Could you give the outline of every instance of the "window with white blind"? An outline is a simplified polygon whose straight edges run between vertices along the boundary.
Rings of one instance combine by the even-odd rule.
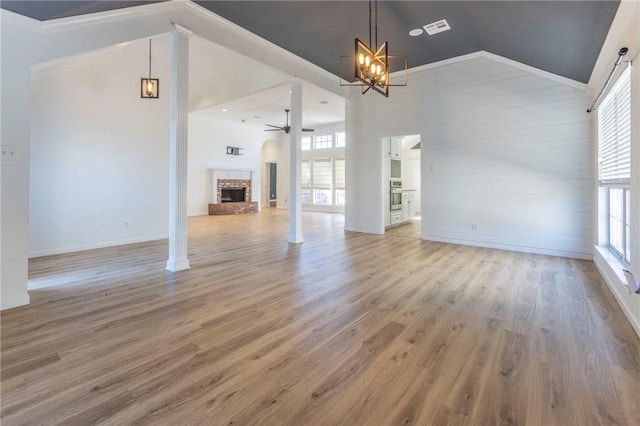
[[[312,180],[314,199],[314,204],[323,205],[329,205],[333,204],[332,195],[332,165],[331,158],[321,158],[313,160]]]
[[[337,157],[334,162],[335,188],[335,205],[345,206],[345,159],[342,157]]]
[[[630,188],[631,166],[630,162],[631,144],[631,67],[629,66],[622,74],[597,110],[598,114],[598,180],[606,195],[606,204],[608,224],[608,247],[623,260],[628,263],[630,259]]]
[[[598,153],[599,159],[598,176],[600,184],[630,184],[630,138],[631,106],[630,67],[627,67],[598,109]]]
[[[311,179],[310,160],[303,160],[301,163],[301,199],[302,203],[307,204],[311,204]]]
[[[311,137],[302,137],[301,142],[301,150],[304,151],[309,151],[311,148]]]

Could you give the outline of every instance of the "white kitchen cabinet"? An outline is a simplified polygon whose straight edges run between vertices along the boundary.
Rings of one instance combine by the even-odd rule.
[[[391,221],[390,219],[391,225],[395,225],[399,224],[403,222],[402,214],[402,210],[396,210],[391,212]]]
[[[383,153],[384,157],[387,157],[396,159],[400,159],[402,154],[402,138],[392,137],[390,138],[383,138]]]
[[[402,139],[396,137],[392,137],[391,139],[390,137],[390,149],[389,147],[390,157],[393,158],[399,159],[401,158],[402,150]]]
[[[405,222],[410,221],[415,215],[415,204],[414,206],[415,198],[415,190],[404,190],[402,196],[402,221]]]
[[[382,147],[383,155],[384,157],[389,158],[391,157],[391,138],[385,137],[387,138],[381,138],[383,139],[383,143]]]

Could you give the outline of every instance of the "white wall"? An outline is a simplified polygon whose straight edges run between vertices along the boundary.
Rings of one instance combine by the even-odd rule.
[[[621,47],[628,47],[629,51],[623,60],[634,60],[634,66],[632,73],[632,112],[631,127],[632,175],[631,180],[631,268],[637,279],[640,279],[640,213],[640,113],[640,89],[640,69],[637,65],[640,61],[640,1],[626,0],[621,3],[589,82],[588,89],[591,99],[595,98],[603,86],[618,56],[618,52]],[[595,246],[594,251],[594,261],[636,332],[640,337],[640,295],[629,294],[623,286],[624,280],[621,269],[625,266],[610,254],[607,248]],[[606,244],[606,227],[599,227],[598,215],[606,214],[605,208],[593,213],[596,235],[600,235],[597,242]],[[590,114],[594,122],[593,149],[597,150],[597,113]],[[594,195],[598,196],[597,188],[594,184]],[[598,177],[594,170],[594,181]],[[621,73],[619,69],[615,78]],[[627,67],[625,64],[619,68]]]
[[[380,176],[380,138],[387,135],[422,134],[422,194],[423,238],[427,239],[567,256],[590,258],[592,241],[593,155],[589,118],[585,111],[588,100],[578,84],[536,72],[482,52],[444,65],[410,73],[407,87],[393,87],[389,98],[368,94],[364,96],[353,90],[348,98],[346,129],[350,139],[347,148],[347,188],[358,188],[358,191],[347,191],[346,229],[377,233],[382,232]],[[471,231],[474,223],[478,225],[478,231]]]
[[[266,138],[262,127],[213,118],[211,114],[211,107],[203,110],[189,114],[188,188],[187,193],[187,214],[191,216],[208,214],[208,204],[212,202],[212,182],[211,169],[238,170],[251,170],[255,172],[252,184],[252,201],[261,202],[262,152],[262,145]],[[243,155],[226,155],[227,146],[239,147],[243,149]]]
[[[1,110],[0,135],[2,147],[10,147],[18,153],[14,161],[4,161],[0,164],[1,178],[1,215],[0,231],[1,237],[0,310],[30,303],[27,291],[28,257],[29,181],[30,83],[30,65],[34,60],[37,42],[36,22],[2,11],[0,17],[1,54]]]
[[[29,252],[31,257],[148,240],[166,238],[168,234],[168,195],[169,103],[168,70],[156,67],[153,74],[161,80],[160,99],[140,99],[140,78],[146,74],[147,64],[115,49],[33,73],[31,96],[32,109],[31,130],[30,202],[29,216],[30,224]]]

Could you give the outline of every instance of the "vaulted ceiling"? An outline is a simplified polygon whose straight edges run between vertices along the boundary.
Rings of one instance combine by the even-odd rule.
[[[390,54],[407,55],[410,68],[482,50],[490,52],[546,71],[584,83],[588,81],[618,6],[620,0],[590,1],[382,1],[378,1],[378,42],[389,41]],[[357,37],[367,42],[369,38],[369,7],[367,1],[225,1],[195,0],[198,4],[289,51],[338,76],[340,72],[339,56],[349,54],[353,49],[353,39]],[[26,1],[2,0],[3,8],[40,20],[46,20],[150,3],[154,1]],[[453,29],[431,36],[425,34],[412,38],[408,31],[444,18]]]

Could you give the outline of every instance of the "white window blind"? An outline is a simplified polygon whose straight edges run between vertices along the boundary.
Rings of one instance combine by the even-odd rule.
[[[315,159],[313,162],[313,187],[316,189],[331,189],[332,175],[331,158],[325,158],[321,159]]]
[[[335,189],[345,189],[345,158],[335,158]]]
[[[301,162],[301,188],[304,189],[310,189],[310,179],[311,175],[310,170],[310,162],[307,160]]]
[[[630,136],[631,108],[631,81],[630,76],[631,68],[629,65],[598,108],[598,153],[599,159],[598,178],[600,184],[630,184]]]

